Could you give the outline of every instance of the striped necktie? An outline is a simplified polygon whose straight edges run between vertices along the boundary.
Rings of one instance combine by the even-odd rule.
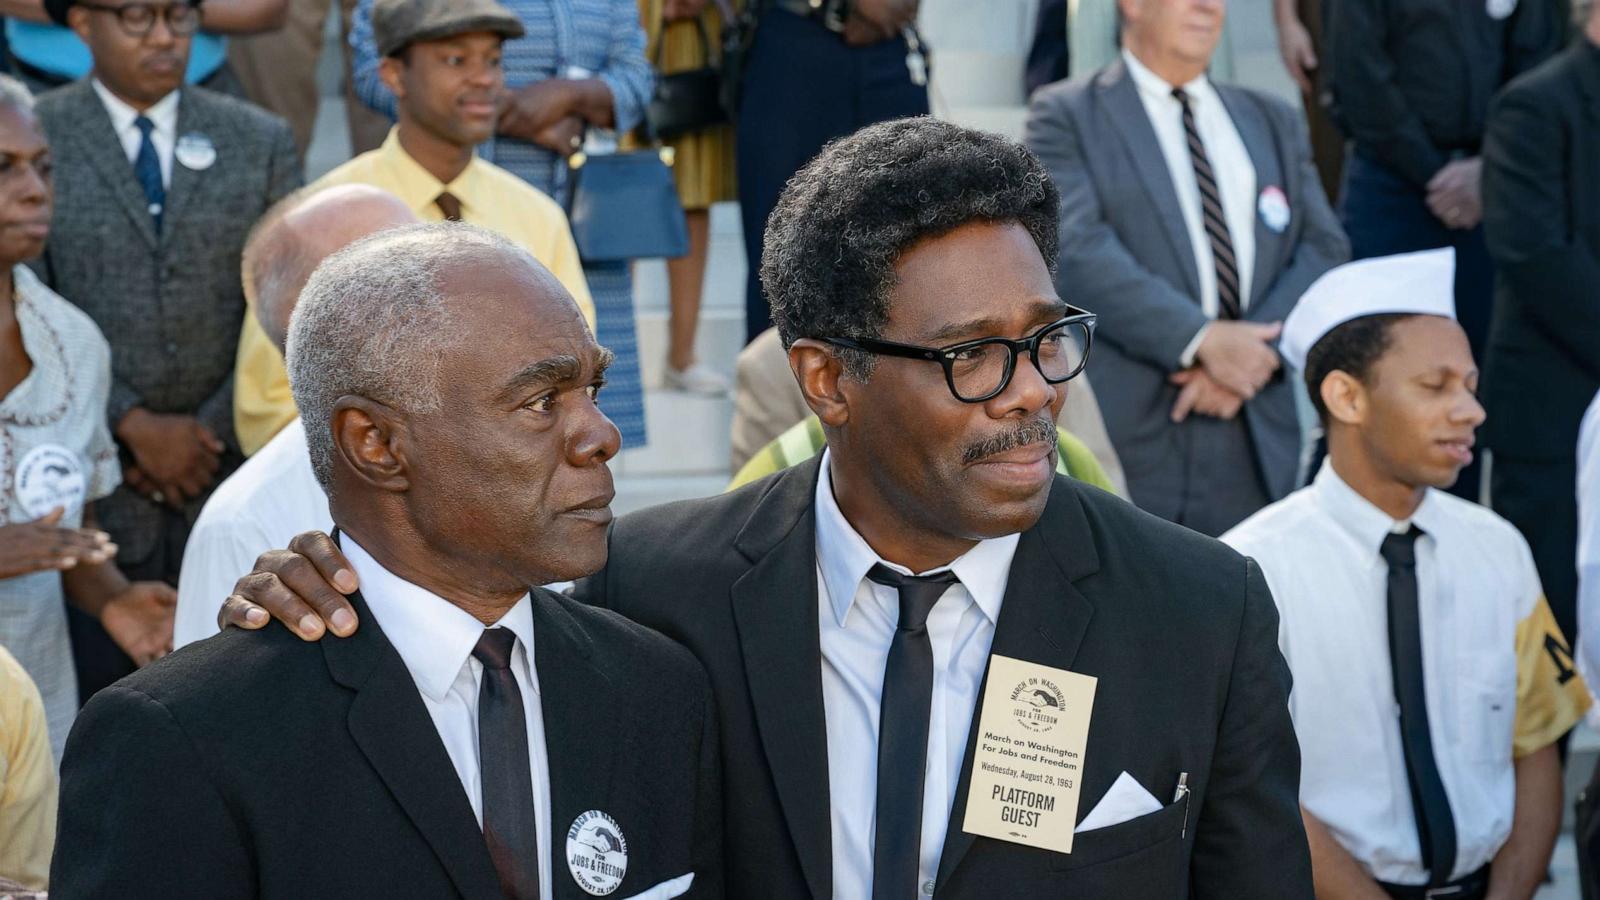
[[[1239,274],[1230,232],[1224,214],[1216,178],[1199,133],[1188,93],[1181,88],[1173,88],[1172,95],[1182,106],[1182,121],[1200,195],[1203,223],[1212,250],[1216,279],[1219,318],[1236,319],[1241,318],[1241,298]]]
[[[147,116],[139,115],[133,122],[141,134],[141,141],[134,163],[134,172],[146,198],[149,212],[152,217],[155,230],[160,233],[165,202],[165,191],[159,157],[151,139],[154,124]]]

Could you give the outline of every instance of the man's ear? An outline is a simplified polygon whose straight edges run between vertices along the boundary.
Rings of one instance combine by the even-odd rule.
[[[381,80],[395,96],[399,100],[404,100],[405,94],[402,76],[408,63],[395,56],[385,56],[380,61],[378,71]],[[409,49],[401,52],[409,53]]]
[[[337,455],[356,478],[379,489],[399,493],[409,489],[409,473],[406,423],[404,417],[390,407],[364,397],[346,396],[336,401],[332,417],[332,430]]]
[[[89,22],[91,14],[91,10],[75,4],[67,9],[67,25],[85,44],[89,44]]]
[[[793,343],[788,352],[790,366],[807,404],[826,427],[841,427],[849,421],[848,401],[840,385],[846,377],[841,360],[830,345],[814,339],[798,339]]]
[[[1357,426],[1363,424],[1367,415],[1368,401],[1366,387],[1361,381],[1343,370],[1335,370],[1325,376],[1320,386],[1320,394],[1331,421],[1336,421],[1346,425]]]

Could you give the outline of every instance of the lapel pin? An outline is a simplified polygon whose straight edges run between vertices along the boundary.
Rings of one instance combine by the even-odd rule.
[[[86,495],[87,479],[77,454],[62,445],[47,443],[36,447],[24,455],[16,470],[14,486],[15,494],[24,513],[31,518],[42,517],[58,507],[64,508],[70,516],[82,506]]]
[[[623,831],[612,817],[600,810],[590,810],[579,815],[568,830],[566,838],[566,858],[572,877],[585,892],[594,896],[605,896],[614,892],[624,880],[628,863],[628,847]]]
[[[175,159],[186,168],[195,171],[203,171],[209,169],[217,160],[217,151],[211,139],[202,132],[190,132],[179,137],[174,150]]]
[[[1261,191],[1258,201],[1258,212],[1264,225],[1274,233],[1281,234],[1286,230],[1291,218],[1291,211],[1286,195],[1277,185],[1269,185]]]
[[[1517,6],[1518,0],[1487,0],[1486,11],[1491,18],[1497,20],[1503,20],[1510,16]]]

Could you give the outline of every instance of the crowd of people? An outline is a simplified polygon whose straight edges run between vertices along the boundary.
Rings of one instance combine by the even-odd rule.
[[[1546,880],[1562,818],[1567,745],[1600,676],[1600,4],[1558,0],[1273,0],[1282,54],[1304,106],[1235,80],[1224,0],[1045,0],[1027,74],[1031,96],[1021,143],[928,116],[931,49],[907,0],[6,0],[0,102],[0,451],[0,889],[79,897],[964,897],[1531,898]],[[670,260],[665,388],[735,399],[729,491],[613,518],[610,460],[647,440],[631,266],[575,234],[596,158],[672,163],[687,252]],[[738,198],[748,264],[745,346],[732,380],[695,356],[712,204]],[[353,157],[306,184],[323,24],[339,16]],[[714,110],[694,129],[656,132],[696,83]],[[1600,824],[1579,811],[1580,868],[1600,873]]]

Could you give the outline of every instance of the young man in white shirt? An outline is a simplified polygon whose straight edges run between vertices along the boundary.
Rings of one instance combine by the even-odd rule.
[[[1313,484],[1264,509],[1222,537],[1261,565],[1281,613],[1280,644],[1295,680],[1290,705],[1303,757],[1301,800],[1319,898],[1530,898],[1544,876],[1561,818],[1560,767],[1555,742],[1579,720],[1590,700],[1544,597],[1526,540],[1498,515],[1443,492],[1471,460],[1474,430],[1485,416],[1475,396],[1478,372],[1453,310],[1454,251],[1446,250],[1361,261],[1335,269],[1312,286],[1284,325],[1283,354],[1303,374],[1328,437],[1329,455]]]

